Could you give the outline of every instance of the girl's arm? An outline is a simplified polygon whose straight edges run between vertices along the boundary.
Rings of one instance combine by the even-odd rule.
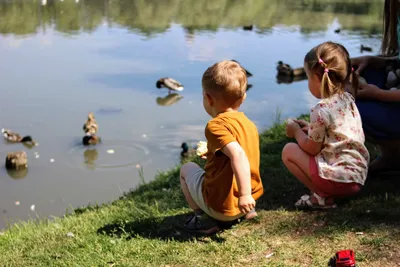
[[[295,135],[294,136],[300,148],[309,154],[314,156],[318,154],[322,150],[323,146],[323,142],[315,142],[309,139],[307,134],[300,128],[299,128],[295,131]]]

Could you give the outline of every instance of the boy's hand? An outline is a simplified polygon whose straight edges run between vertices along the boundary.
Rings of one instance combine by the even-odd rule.
[[[256,203],[252,196],[253,195],[244,195],[239,197],[239,201],[238,203],[239,209],[241,213],[246,214],[251,211],[251,210],[255,208]]]
[[[287,137],[292,138],[294,137],[297,130],[302,128],[300,126],[300,125],[294,121],[290,119],[291,120],[288,120],[286,127],[286,133]]]

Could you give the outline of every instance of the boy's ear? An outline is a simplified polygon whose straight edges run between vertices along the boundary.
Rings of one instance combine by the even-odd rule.
[[[214,100],[213,99],[210,95],[206,93],[205,96],[207,101],[210,106],[212,106],[214,104]]]
[[[247,97],[247,93],[245,91],[243,98],[242,99],[242,103]]]

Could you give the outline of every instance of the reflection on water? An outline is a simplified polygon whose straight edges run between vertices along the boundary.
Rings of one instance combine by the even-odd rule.
[[[143,167],[144,179],[149,182],[158,172],[173,167],[180,159],[181,145],[184,141],[191,146],[204,139],[204,128],[209,118],[202,105],[201,78],[205,69],[217,61],[234,58],[254,75],[249,78],[249,90],[242,109],[261,131],[273,123],[279,113],[283,118],[307,112],[316,101],[307,90],[307,81],[288,78],[276,77],[276,62],[281,60],[295,67],[302,66],[305,53],[312,47],[326,40],[342,42],[353,56],[361,55],[360,44],[372,47],[374,51],[378,51],[383,0],[316,1],[278,0],[261,1],[209,0],[121,1],[97,0],[47,0],[43,6],[42,1],[20,0],[0,1],[0,77],[2,82],[0,104],[0,124],[22,133],[30,133],[41,145],[29,149],[22,144],[0,143],[0,158],[10,151],[25,150],[28,155],[29,172],[7,172],[4,167],[0,172],[0,210],[8,210],[0,218],[0,228],[5,226],[5,220],[37,216],[62,215],[68,206],[75,207],[95,202],[102,203],[118,198],[121,193],[137,186],[140,180],[139,169]],[[102,143],[93,147],[82,146],[82,117],[92,110],[101,128]],[[169,94],[156,88],[154,82],[160,77],[173,77],[186,86],[182,92]],[[29,208],[35,204],[34,214]],[[341,28],[340,33],[335,33],[336,28]]]
[[[96,166],[95,163],[95,162],[98,158],[99,152],[98,154],[97,150],[94,148],[90,149],[86,149],[84,153],[84,161],[88,169],[94,170]]]
[[[338,1],[331,0],[309,1],[285,0],[254,1],[248,0],[243,1],[227,0],[167,0],[163,1],[153,0],[142,1],[136,0],[125,1],[121,0],[88,0],[76,2],[72,0],[47,0],[44,6],[38,1],[20,0],[2,1],[0,8],[0,32],[4,33],[27,34],[36,32],[40,29],[46,30],[53,27],[53,22],[56,30],[68,34],[79,34],[81,30],[88,32],[93,32],[105,22],[111,27],[117,24],[133,31],[149,36],[164,32],[169,28],[173,22],[183,25],[189,35],[201,30],[216,31],[221,27],[228,28],[241,28],[245,31],[250,31],[257,27],[256,32],[260,34],[270,34],[269,30],[277,24],[289,25],[300,25],[300,32],[307,33],[323,30],[335,17],[341,21],[342,29],[359,31],[364,30],[369,33],[378,33],[381,29],[382,0],[360,0]]]
[[[168,106],[172,105],[176,103],[184,97],[176,93],[171,93],[164,97],[157,97],[156,101],[159,106]]]
[[[28,173],[28,168],[26,168],[18,170],[6,169],[7,170],[7,174],[13,179],[22,179],[26,177]]]

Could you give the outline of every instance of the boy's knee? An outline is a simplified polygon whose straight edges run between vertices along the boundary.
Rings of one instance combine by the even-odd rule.
[[[289,143],[285,145],[282,151],[282,155],[281,156],[283,161],[286,161],[289,157],[290,159],[290,155],[292,155],[294,151],[298,149],[298,145],[295,143]]]
[[[190,171],[194,169],[192,168],[198,168],[198,165],[192,162],[188,162],[190,163],[187,163],[183,165],[182,166],[180,170],[180,177],[181,179],[185,179],[185,178]]]

